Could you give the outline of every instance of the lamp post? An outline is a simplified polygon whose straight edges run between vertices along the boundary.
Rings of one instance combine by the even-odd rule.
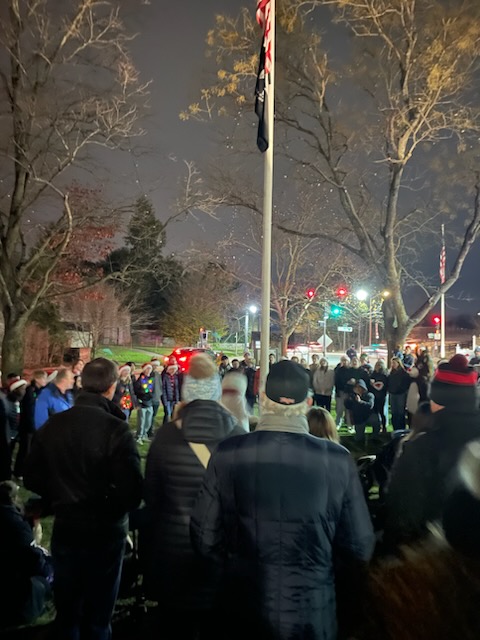
[[[248,337],[249,329],[249,313],[251,313],[253,317],[257,311],[257,307],[254,305],[250,305],[247,310],[246,312],[245,319],[245,350],[248,351],[249,347],[249,341]],[[252,319],[252,328],[253,326],[253,318]]]
[[[372,344],[372,302],[376,297],[380,297],[383,299],[389,297],[390,293],[388,290],[384,290],[380,293],[376,295],[370,295],[365,289],[360,289],[355,295],[359,301],[364,302],[368,299],[368,306],[369,328],[368,334],[369,338],[369,348]],[[361,319],[359,322],[359,347],[361,347],[361,331],[360,327]],[[376,336],[378,339],[378,326],[376,329]]]

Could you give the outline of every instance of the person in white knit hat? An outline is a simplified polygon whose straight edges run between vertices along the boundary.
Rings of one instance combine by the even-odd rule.
[[[234,370],[231,370],[224,375],[221,385],[222,387],[221,404],[236,417],[240,425],[244,428],[246,432],[250,432],[250,423],[248,410],[245,396],[248,382],[246,376],[241,373]]]

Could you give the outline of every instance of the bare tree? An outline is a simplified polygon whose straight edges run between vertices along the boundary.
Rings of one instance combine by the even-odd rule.
[[[67,186],[71,181],[68,170],[85,165],[89,148],[97,146],[114,149],[124,140],[141,133],[138,123],[140,105],[146,101],[147,85],[141,83],[128,51],[133,36],[128,34],[121,19],[118,2],[106,0],[79,0],[75,2],[60,2],[53,0],[7,0],[2,9],[0,32],[0,93],[3,113],[0,146],[2,177],[0,197],[0,302],[5,328],[2,349],[2,370],[18,370],[23,364],[23,338],[25,327],[33,311],[49,292],[52,285],[52,277],[62,256],[67,252],[75,230],[81,223],[82,211],[73,207]]]
[[[288,176],[296,178],[299,190],[317,194],[317,224],[306,232],[289,223],[277,225],[292,234],[332,242],[359,258],[377,290],[387,289],[390,293],[383,304],[384,322],[389,347],[403,343],[410,330],[423,319],[460,276],[462,266],[477,237],[480,226],[480,179],[478,169],[479,108],[474,96],[478,93],[480,4],[474,0],[457,5],[429,0],[284,0],[278,4],[277,75],[276,115],[278,147],[277,164],[289,167]],[[240,119],[251,113],[253,81],[256,73],[258,38],[252,12],[244,11],[239,18],[219,17],[207,41],[220,66],[217,82],[202,92],[202,100],[182,114],[183,118],[204,118],[227,112]],[[344,25],[354,35],[352,56],[336,69],[323,48],[321,36],[311,28],[311,18],[322,5],[330,5],[334,22]],[[443,220],[450,222],[449,268],[443,285],[417,259],[435,242],[440,253],[440,239],[435,234]],[[249,196],[232,180],[230,184],[232,204],[259,211],[259,199]],[[415,289],[424,295],[417,308],[407,310],[406,301]],[[448,175],[457,179],[458,190],[444,178]],[[344,81],[348,99],[337,88]]]
[[[275,229],[272,238],[272,262],[271,313],[274,321],[278,324],[281,341],[281,354],[286,355],[288,342],[293,333],[303,326],[310,328],[317,327],[319,318],[323,319],[325,309],[335,301],[335,288],[341,283],[350,280],[354,266],[352,259],[344,251],[332,250],[326,242],[320,243],[314,238],[307,238],[307,231],[314,223],[314,217],[306,211],[299,211],[296,216],[298,234],[292,235]],[[225,250],[239,252],[239,258],[229,262],[229,267],[237,280],[257,295],[261,292],[261,281],[260,268],[262,247],[261,238],[261,226],[258,219],[252,219],[247,226],[248,232],[242,237],[234,233],[224,242]],[[289,211],[282,217],[286,220],[291,220],[296,215]]]

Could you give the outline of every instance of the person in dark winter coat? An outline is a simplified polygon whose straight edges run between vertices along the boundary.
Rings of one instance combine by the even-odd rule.
[[[136,380],[134,384],[134,391],[138,402],[137,427],[136,439],[138,444],[143,444],[143,441],[147,439],[147,432],[151,429],[153,418],[153,394],[155,381],[153,373],[153,366],[149,363],[145,363],[142,367],[141,373]]]
[[[190,360],[189,373],[185,376],[182,388],[182,403],[177,406],[176,418],[158,430],[148,452],[145,475],[145,513],[147,522],[140,531],[140,546],[142,566],[144,570],[144,589],[148,598],[158,602],[162,638],[194,638],[196,632],[203,631],[208,639],[212,630],[212,611],[215,580],[215,576],[195,554],[190,543],[189,524],[190,513],[203,478],[210,454],[221,440],[234,434],[245,433],[232,414],[219,404],[221,393],[221,379],[214,361],[207,354],[196,354]]]
[[[374,408],[374,412],[380,416],[382,427],[382,431],[386,433],[387,419],[385,407],[387,394],[388,380],[388,372],[384,361],[380,359],[375,364],[372,372],[370,375],[370,387],[375,398]]]
[[[446,502],[453,488],[453,474],[461,453],[468,442],[480,438],[480,418],[476,390],[477,377],[472,367],[468,366],[465,356],[458,354],[447,363],[440,364],[431,383],[430,400],[432,414],[429,427],[425,432],[403,446],[402,454],[394,465],[386,495],[385,527],[383,543],[386,552],[394,552],[400,545],[415,542],[425,535],[428,523],[440,519]]]
[[[466,445],[460,458],[457,471],[458,475],[458,481],[455,489],[447,500],[442,516],[442,523],[445,536],[452,547],[461,553],[476,560],[480,560],[480,440],[474,440]]]
[[[36,401],[40,393],[46,384],[47,376],[46,372],[42,370],[37,370],[33,372],[31,383],[26,387],[25,394],[20,402],[20,411],[18,432],[19,436],[19,448],[15,459],[14,472],[15,477],[19,479],[23,479],[23,464],[25,459],[29,452],[32,438],[35,431],[35,423],[34,418]]]
[[[406,403],[408,390],[411,382],[411,378],[405,369],[401,360],[395,357],[391,359],[391,369],[388,378],[387,388],[389,396],[392,419],[392,425],[394,430],[404,430],[406,426]]]
[[[309,374],[301,365],[285,360],[272,366],[267,378],[260,419],[255,431],[242,437],[229,438],[220,443],[211,458],[191,520],[191,533],[193,544],[201,556],[218,562],[224,569],[224,581],[220,592],[217,615],[231,639],[250,637],[281,640],[304,637],[313,640],[335,640],[338,636],[336,590],[349,587],[356,593],[348,596],[349,608],[359,603],[361,569],[371,557],[374,540],[373,531],[356,468],[348,451],[336,443],[310,435],[306,414],[311,403]],[[350,608],[348,620],[356,619]]]
[[[1,449],[5,450],[0,456],[2,460],[0,480],[8,480],[11,478],[12,466],[12,461],[15,457],[15,449],[16,445],[19,440],[20,414],[20,404],[25,394],[28,382],[18,377],[12,377],[9,381],[5,396],[2,392],[0,396],[0,402],[2,405],[0,412],[0,419],[3,423],[2,432],[2,444]]]
[[[336,412],[336,422],[337,428],[341,426],[343,418],[347,424],[350,425],[349,416],[344,404],[348,396],[347,382],[351,377],[349,373],[350,369],[350,359],[346,356],[341,356],[339,364],[336,365],[334,370],[335,390]]]
[[[72,409],[53,415],[34,436],[30,452],[25,462],[24,475],[24,486],[39,495],[54,513],[54,519],[51,549],[55,578],[53,586],[56,612],[55,624],[59,638],[75,638],[84,637],[108,640],[111,636],[111,620],[118,592],[127,533],[129,512],[138,507],[142,494],[142,477],[138,450],[123,413],[112,401],[118,378],[117,366],[110,360],[98,358],[86,364],[82,374],[82,388]]]
[[[365,431],[367,424],[371,424],[373,429],[373,433],[376,434],[380,431],[380,419],[378,415],[374,413],[374,409],[375,399],[374,394],[368,391],[366,383],[363,379],[359,379],[354,386],[353,391],[349,398],[345,401],[345,405],[351,412],[355,430],[355,441],[362,444],[365,442]]]
[[[154,382],[152,398],[153,414],[150,428],[147,433],[148,438],[153,438],[154,432],[155,419],[156,417],[161,403],[163,390],[162,375],[164,367],[158,358],[152,358],[151,362],[153,369],[152,374],[154,378]]]
[[[119,370],[119,378],[113,399],[114,404],[118,405],[124,414],[127,421],[128,422],[133,409],[138,405],[131,374],[131,367],[128,365],[124,365]]]
[[[162,400],[164,411],[163,424],[169,422],[172,418],[175,407],[181,398],[182,378],[182,374],[179,370],[176,358],[171,356],[166,367],[162,373]]]
[[[51,593],[50,585],[52,573],[48,558],[44,550],[35,544],[32,528],[24,516],[22,508],[18,501],[18,488],[13,481],[1,481],[0,486],[0,562],[2,569],[2,596],[0,604],[0,627],[31,623],[43,613]]]

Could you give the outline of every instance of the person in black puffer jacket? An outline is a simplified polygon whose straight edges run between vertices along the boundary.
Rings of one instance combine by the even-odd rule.
[[[383,544],[386,553],[394,553],[401,545],[416,542],[426,534],[429,523],[441,518],[446,503],[454,487],[454,472],[461,454],[467,443],[480,438],[480,415],[476,389],[477,375],[473,368],[468,366],[466,357],[458,353],[448,363],[440,364],[431,383],[430,398],[432,413],[431,422],[428,429],[410,442],[406,443],[400,456],[393,467],[386,495],[385,526]]]
[[[201,485],[209,457],[219,442],[231,435],[246,434],[232,414],[219,403],[221,396],[221,380],[214,362],[207,354],[192,355],[189,369],[182,386],[182,403],[178,405],[172,421],[162,426],[155,435],[148,453],[145,474],[145,507],[139,534],[140,559],[144,574],[144,588],[147,598],[158,602],[158,625],[162,638],[195,638],[197,632],[204,632],[207,638],[212,631],[213,617],[211,613],[215,588],[216,572],[196,556],[190,542],[189,525],[190,513]]]

